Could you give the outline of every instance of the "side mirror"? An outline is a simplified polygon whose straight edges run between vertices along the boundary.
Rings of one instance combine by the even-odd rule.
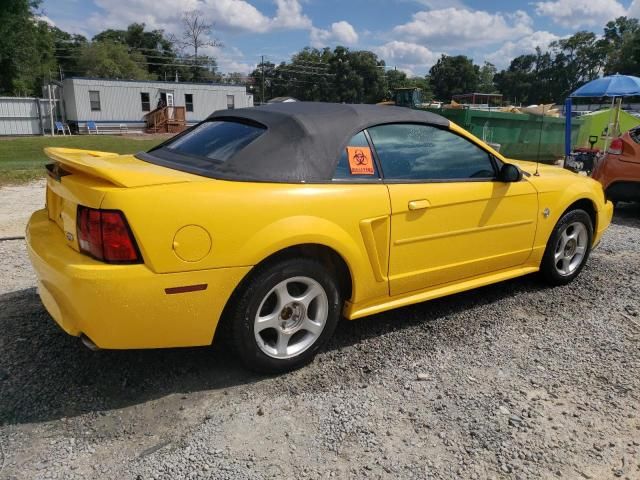
[[[511,182],[517,182],[522,180],[522,171],[515,165],[509,163],[505,163],[501,168],[498,176],[498,180],[504,182],[510,183]]]

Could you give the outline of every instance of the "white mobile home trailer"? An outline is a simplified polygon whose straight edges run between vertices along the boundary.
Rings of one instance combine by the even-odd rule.
[[[67,122],[77,124],[80,133],[86,133],[86,122],[93,121],[99,126],[114,126],[125,125],[129,128],[141,129],[145,127],[144,116],[157,107],[161,99],[166,106],[181,106],[185,107],[187,125],[191,125],[203,120],[213,112],[217,110],[249,107],[253,107],[253,95],[247,94],[245,86],[217,84],[152,81],[135,81],[82,78],[68,78],[63,81],[63,97]]]

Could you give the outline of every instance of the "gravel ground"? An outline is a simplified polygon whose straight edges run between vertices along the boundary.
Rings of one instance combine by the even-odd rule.
[[[45,200],[45,189],[46,181],[42,179],[24,185],[6,186],[0,188],[0,239],[9,237],[24,236],[24,229],[29,218],[32,212],[43,207]]]
[[[244,370],[220,348],[116,352],[90,352],[57,328],[39,302],[22,240],[0,243],[0,478],[227,479],[295,478],[537,479],[544,478],[593,479],[621,478],[640,479],[640,300],[640,205],[619,208],[614,223],[580,277],[568,287],[549,289],[531,276],[340,325],[333,341],[311,366],[279,377],[260,377]]]

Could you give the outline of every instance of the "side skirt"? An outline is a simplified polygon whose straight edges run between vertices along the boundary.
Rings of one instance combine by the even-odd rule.
[[[392,297],[388,297],[360,304],[353,304],[346,302],[343,314],[347,319],[352,320],[394,309],[473,289],[536,272],[540,269],[537,267],[517,267],[519,268],[503,270],[486,275],[472,278],[453,283],[449,283],[425,290],[410,292],[400,295]]]

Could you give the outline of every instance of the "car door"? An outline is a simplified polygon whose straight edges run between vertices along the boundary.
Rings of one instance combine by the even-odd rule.
[[[447,129],[423,124],[389,124],[369,128],[368,131],[378,157],[391,200],[391,230],[389,264],[390,294],[396,295],[428,288],[518,266],[524,263],[531,253],[536,226],[537,208],[537,192],[526,178],[517,182],[507,183],[496,180],[499,164],[493,156],[471,141]]]

